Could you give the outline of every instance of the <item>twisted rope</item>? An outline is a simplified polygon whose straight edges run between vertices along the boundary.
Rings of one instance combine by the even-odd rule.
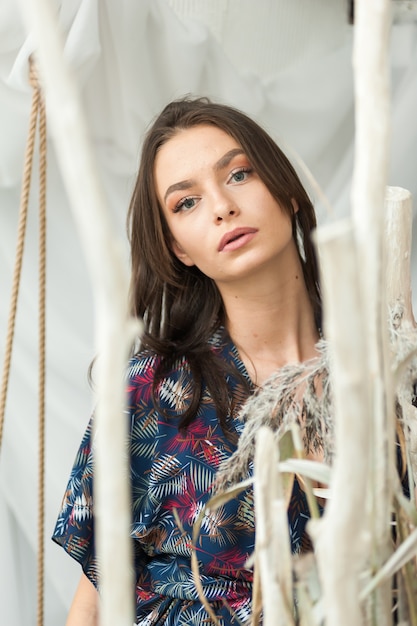
[[[39,340],[39,366],[38,423],[39,456],[38,471],[39,484],[38,515],[38,566],[37,589],[37,626],[42,626],[44,619],[44,544],[45,474],[45,382],[46,360],[46,205],[46,119],[44,103],[34,61],[30,57],[29,64],[29,81],[33,91],[28,135],[25,152],[21,194],[19,212],[15,261],[12,282],[12,286],[4,356],[2,381],[0,391],[0,451],[2,443],[10,371],[18,300],[21,277],[32,172],[37,123],[39,117],[39,320],[38,324]]]
[[[7,394],[10,372],[10,368],[14,335],[17,307],[24,247],[29,197],[34,149],[36,130],[39,101],[39,92],[35,90],[32,97],[32,104],[30,116],[29,129],[24,161],[23,177],[20,202],[15,263],[12,284],[11,296],[4,357],[2,383],[0,393],[0,448],[1,450]]]
[[[31,62],[31,85],[33,76],[33,88],[39,93],[39,295],[39,318],[38,322],[39,344],[39,352],[38,373],[39,379],[38,402],[38,444],[39,448],[38,465],[38,560],[37,583],[37,626],[43,626],[44,618],[44,542],[45,520],[45,400],[46,378],[46,183],[47,161],[46,119],[45,106],[41,91],[35,65]]]

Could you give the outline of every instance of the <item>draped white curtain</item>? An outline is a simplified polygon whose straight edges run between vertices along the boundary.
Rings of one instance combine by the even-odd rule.
[[[137,166],[141,138],[147,125],[167,102],[186,93],[209,96],[241,108],[262,123],[294,160],[302,158],[333,206],[330,215],[316,188],[309,185],[321,224],[349,213],[354,131],[353,92],[351,59],[352,27],[348,25],[346,0],[256,0],[95,0],[64,0],[56,3],[64,33],[66,57],[78,78],[102,179],[113,214],[115,228],[128,254],[125,236],[125,216]],[[62,625],[81,569],[49,540],[74,456],[92,408],[92,394],[87,381],[87,368],[94,355],[91,295],[87,272],[50,138],[48,172],[47,400],[46,501],[46,626]],[[37,463],[37,209],[35,183],[31,203],[3,445],[0,457],[0,625],[27,626],[36,623]],[[31,93],[27,80],[31,40],[26,35],[16,0],[2,0],[0,9],[0,352],[3,356],[15,243],[24,147],[28,126]],[[407,188],[417,197],[417,22],[396,22],[392,30],[392,142],[389,184]],[[417,250],[414,244],[413,279],[417,295]]]

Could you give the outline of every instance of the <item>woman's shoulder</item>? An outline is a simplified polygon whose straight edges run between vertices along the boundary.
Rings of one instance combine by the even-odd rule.
[[[129,361],[126,373],[127,389],[130,394],[136,391],[143,393],[146,388],[150,389],[154,384],[156,377],[159,390],[168,384],[172,386],[172,382],[181,379],[188,378],[190,374],[190,370],[188,361],[185,356],[178,357],[168,368],[164,368],[162,376],[158,371],[161,364],[162,357],[156,353],[150,350],[143,350],[134,355]]]
[[[181,387],[185,396],[192,385],[192,370],[189,360],[186,355],[179,355],[174,359],[167,359],[147,347],[138,352],[130,358],[126,371],[126,377],[128,392],[132,394],[136,392],[141,393],[146,389],[151,388],[155,382],[162,405],[166,396],[170,395]],[[232,351],[225,338],[224,329],[220,328],[213,332],[207,341],[209,349],[225,359],[230,359],[232,355],[226,355],[225,351]]]
[[[131,394],[138,390],[145,388],[152,385],[160,362],[160,357],[154,352],[150,350],[142,350],[130,358],[127,366],[126,373],[127,391]]]
[[[150,350],[143,350],[138,352],[129,359],[126,372],[126,379],[129,381],[139,378],[148,371],[155,371],[158,365],[160,358],[156,353]]]
[[[162,356],[153,351],[148,349],[145,349],[132,356],[129,360],[126,371],[126,380],[140,379],[143,376],[155,373],[160,365],[163,358]],[[188,359],[183,355],[176,358],[172,363],[171,368],[174,370],[188,368]]]
[[[139,351],[132,356],[129,361],[126,372],[126,377],[129,382],[140,383],[142,379],[147,379],[155,374],[161,364],[162,356],[151,349],[147,348]],[[207,342],[209,348],[215,352],[221,352],[225,345],[224,330],[222,326],[211,334]],[[174,362],[171,362],[170,367],[164,370],[167,375],[171,375],[176,372],[182,373],[189,371],[189,363],[186,355],[181,355],[176,358]]]
[[[168,364],[161,363],[162,357],[154,352],[145,349],[131,358],[127,370],[127,386],[128,410],[133,417],[135,424],[143,423],[155,425],[164,422],[170,417],[178,417],[187,407],[191,401],[194,387],[192,375],[189,363],[185,356],[178,358]]]

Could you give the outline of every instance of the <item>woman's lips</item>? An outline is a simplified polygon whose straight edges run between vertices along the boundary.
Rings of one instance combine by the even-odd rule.
[[[232,251],[237,249],[241,247],[250,241],[258,231],[254,228],[245,227],[241,227],[228,232],[223,236],[218,247],[218,251]]]

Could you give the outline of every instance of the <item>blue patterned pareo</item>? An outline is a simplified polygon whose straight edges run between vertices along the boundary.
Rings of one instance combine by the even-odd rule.
[[[141,353],[131,360],[128,370],[128,401],[127,412],[130,423],[130,437],[132,508],[131,536],[134,544],[136,582],[136,623],[142,626],[209,626],[213,623],[200,601],[193,582],[190,561],[193,524],[202,508],[211,496],[218,467],[237,449],[225,437],[219,425],[211,396],[205,387],[197,416],[185,433],[178,431],[178,417],[187,405],[191,393],[192,383],[188,366],[184,358],[163,380],[159,389],[159,399],[165,415],[155,408],[152,398],[152,385],[158,357],[149,353]],[[250,623],[253,572],[247,568],[246,563],[254,548],[255,533],[252,489],[247,489],[234,499],[204,517],[197,548],[201,579],[205,594],[222,626]],[[76,457],[52,539],[63,547],[66,552],[81,564],[84,572],[96,586],[98,577],[94,546],[93,457],[90,421]],[[305,495],[295,482],[288,514],[292,552],[299,552],[311,549],[306,527],[309,516]],[[223,332],[219,331],[211,340],[213,349],[222,357],[235,365],[251,386],[249,377],[235,347]],[[240,407],[248,395],[243,384],[230,376],[228,382],[236,406]],[[242,428],[241,422],[235,418],[233,425],[238,433]],[[173,515],[174,508],[181,522],[181,529]]]

